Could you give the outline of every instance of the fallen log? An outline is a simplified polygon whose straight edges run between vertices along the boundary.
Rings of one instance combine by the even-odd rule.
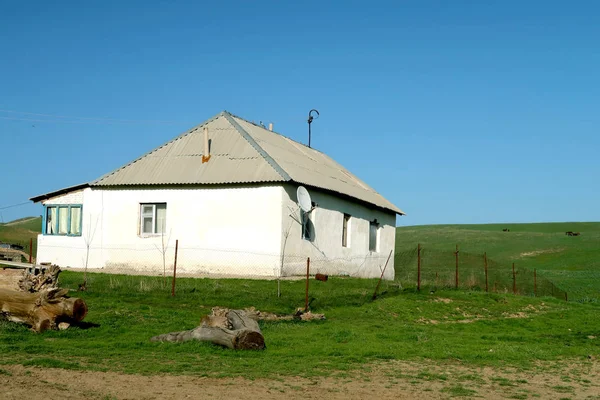
[[[83,300],[78,298],[70,298],[66,296],[68,289],[54,289],[47,291],[35,293],[27,293],[4,289],[0,289],[0,315],[13,322],[22,323],[30,326],[36,332],[42,332],[48,329],[52,329],[65,328],[65,324],[82,321],[87,313],[87,306]]]
[[[243,310],[230,310],[215,307],[212,311],[212,315],[208,315],[201,320],[201,325],[191,330],[164,334],[153,337],[149,340],[156,342],[180,342],[192,340],[206,341],[232,349],[259,350],[266,348],[264,338],[254,314],[248,313]]]

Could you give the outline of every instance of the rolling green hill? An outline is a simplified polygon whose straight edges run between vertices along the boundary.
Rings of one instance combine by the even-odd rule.
[[[0,224],[0,242],[4,242],[16,244],[20,244],[28,248],[30,240],[33,238],[33,254],[35,255],[37,248],[37,236],[41,231],[41,217],[30,217],[14,221],[4,224]]]
[[[425,248],[452,252],[458,243],[460,251],[479,254],[486,252],[490,259],[508,266],[513,262],[519,266],[531,269],[537,269],[539,275],[548,278],[559,287],[567,291],[571,299],[592,299],[600,300],[600,222],[575,222],[569,223],[501,224],[471,225],[436,225],[401,227],[397,228],[396,245],[397,252],[413,248],[419,243]],[[575,237],[565,235],[566,231],[581,232],[580,236]],[[502,232],[506,228],[510,232]]]

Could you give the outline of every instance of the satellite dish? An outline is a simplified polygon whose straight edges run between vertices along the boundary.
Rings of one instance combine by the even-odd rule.
[[[304,212],[310,212],[312,209],[312,203],[310,195],[305,187],[301,186],[300,185],[297,189],[297,200],[300,207]]]

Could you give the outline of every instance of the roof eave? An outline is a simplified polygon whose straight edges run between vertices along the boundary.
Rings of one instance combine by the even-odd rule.
[[[55,197],[59,195],[65,194],[74,191],[90,187],[90,183],[83,183],[54,191],[39,195],[28,199],[35,203]]]

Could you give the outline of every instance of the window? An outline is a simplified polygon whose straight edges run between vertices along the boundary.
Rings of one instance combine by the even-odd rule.
[[[376,219],[374,221],[370,222],[369,233],[369,251],[373,252],[377,252],[378,250],[378,241],[379,225]]]
[[[302,210],[300,210],[301,214],[302,228],[302,239],[310,241],[314,241],[314,225],[311,217],[312,211],[307,213]]]
[[[149,235],[165,233],[166,221],[166,203],[157,203],[153,204],[140,204],[140,235]]]
[[[82,218],[82,205],[78,204],[76,205],[46,205],[45,207],[43,227],[45,235],[58,235],[81,236]]]
[[[349,247],[350,243],[349,242],[349,236],[350,220],[351,216],[348,214],[344,214],[343,217],[342,238],[342,246],[345,247]]]

